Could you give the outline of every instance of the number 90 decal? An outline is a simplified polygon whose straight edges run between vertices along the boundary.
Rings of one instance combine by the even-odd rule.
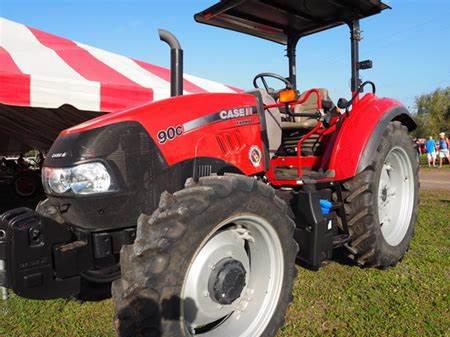
[[[165,142],[170,141],[183,134],[183,126],[179,126],[173,127],[171,126],[164,130],[159,131],[157,135],[159,143],[162,144],[167,143]]]

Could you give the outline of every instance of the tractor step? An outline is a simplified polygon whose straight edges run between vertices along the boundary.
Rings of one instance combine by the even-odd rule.
[[[305,181],[314,181],[314,182],[319,180],[332,178],[335,172],[325,171],[316,171],[311,169],[305,168],[302,170],[303,174],[300,178],[298,175],[298,169],[294,167],[276,167],[274,170],[276,178],[279,180],[297,180],[301,179]]]

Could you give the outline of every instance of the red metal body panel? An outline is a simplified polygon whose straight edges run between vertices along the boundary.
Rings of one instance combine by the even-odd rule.
[[[168,164],[172,165],[198,157],[208,157],[222,160],[239,169],[246,175],[252,175],[264,172],[264,159],[258,167],[253,166],[249,158],[250,148],[255,145],[262,151],[263,147],[259,115],[255,113],[236,117],[218,117],[222,112],[241,107],[256,109],[257,103],[254,95],[244,94],[218,94],[207,93],[201,94],[182,96],[155,102],[97,118],[67,130],[63,131],[62,135],[77,133],[118,122],[135,121],[143,125],[160,149]],[[333,177],[327,176],[319,181],[340,181],[353,177],[356,173],[361,156],[377,125],[386,112],[401,105],[398,101],[387,98],[379,98],[372,94],[367,94],[355,101],[349,113],[341,116],[342,124],[336,124],[337,118],[333,119],[330,127],[324,129],[321,122],[298,142],[297,148],[301,148],[302,141],[313,133],[325,138],[326,149],[321,157],[304,157],[300,156],[278,157],[271,160],[271,167],[265,174],[273,186],[298,186],[301,182],[303,168],[335,172]],[[286,167],[297,168],[299,179],[287,180],[277,180],[274,171],[274,167]],[[159,135],[170,128],[180,131],[172,139],[161,142]]]
[[[378,123],[385,113],[393,108],[403,105],[399,102],[389,98],[379,98],[372,94],[367,94],[355,102],[349,114],[345,118],[333,143],[329,144],[332,146],[331,154],[327,164],[327,169],[335,171],[335,180],[344,180],[353,177],[356,173],[359,161],[367,143],[372,135]]]
[[[266,175],[271,184],[275,186],[298,186],[303,184],[302,177],[302,172],[304,168],[325,171],[334,171],[334,176],[326,176],[316,181],[320,182],[339,181],[348,179],[356,175],[359,162],[367,144],[379,122],[385,114],[392,109],[402,105],[399,102],[388,98],[379,98],[372,94],[367,94],[361,98],[356,99],[353,104],[352,109],[349,113],[341,116],[342,123],[339,127],[336,119],[332,121],[331,125],[327,128],[323,128],[321,123],[301,138],[297,145],[297,149],[301,149],[302,142],[312,134],[318,134],[325,143],[326,147],[323,155],[319,157],[312,156],[304,157],[298,153],[297,156],[283,157],[276,157],[271,160],[270,168]],[[291,180],[281,180],[276,178],[275,171],[275,167],[293,168],[297,168],[298,178]],[[328,139],[323,139],[326,135]]]
[[[264,157],[261,161],[261,165],[256,167],[249,161],[249,151],[252,146],[258,146],[262,152],[263,146],[261,135],[261,126],[258,114],[254,113],[250,115],[220,119],[202,121],[202,118],[208,118],[227,110],[242,107],[252,107],[256,110],[257,103],[254,95],[244,94],[224,94],[207,93],[191,95],[180,96],[105,115],[64,131],[62,135],[77,133],[120,122],[131,121],[139,122],[147,131],[157,145],[170,166],[180,162],[198,157],[208,157],[222,160],[238,168],[246,175],[253,175],[264,171]],[[161,143],[158,134],[167,130],[173,128],[179,130],[180,134],[171,139]]]

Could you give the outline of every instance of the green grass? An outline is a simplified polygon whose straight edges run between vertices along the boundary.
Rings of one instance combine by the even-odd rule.
[[[421,210],[414,240],[410,250],[400,264],[394,268],[385,271],[359,268],[331,262],[317,273],[300,269],[294,290],[294,300],[288,312],[286,324],[277,337],[314,336],[388,337],[415,336],[450,337],[450,192],[423,192],[421,196]],[[5,337],[76,337],[80,336],[99,337],[115,336],[112,325],[113,309],[110,301],[80,304],[72,301],[30,301],[13,296],[9,301],[0,303],[0,336]]]
[[[301,270],[295,286],[295,299],[288,313],[286,325],[278,336],[282,337],[305,336],[372,336],[428,336],[432,337],[443,336],[450,337],[450,193],[423,192],[422,196],[421,209],[415,237],[410,250],[400,264],[388,270],[362,269],[331,263],[317,273]]]

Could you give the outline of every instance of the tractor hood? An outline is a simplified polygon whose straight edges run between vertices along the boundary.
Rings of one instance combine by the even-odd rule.
[[[202,142],[201,138],[205,138],[207,133],[214,136],[218,129],[231,127],[240,122],[240,118],[247,117],[247,123],[260,125],[256,110],[258,105],[256,97],[249,94],[205,93],[173,97],[171,98],[113,113],[96,118],[62,132],[60,136],[64,138],[111,125],[127,122],[133,122],[139,124],[146,132],[151,140],[160,150],[163,156],[169,165],[193,158],[200,154],[197,143]],[[216,151],[210,148],[210,152],[206,151],[203,155],[215,155]]]
[[[203,175],[226,169],[233,172],[242,172],[249,175],[256,174],[264,170],[264,163],[255,166],[249,159],[249,151],[256,146],[261,152],[265,148],[261,140],[261,125],[255,96],[248,94],[214,94],[210,93],[175,97],[99,117],[62,132],[51,147],[44,164],[44,185],[51,202],[60,210],[65,222],[86,229],[106,229],[121,228],[134,225],[141,212],[151,213],[157,205],[162,192],[180,190],[188,177],[193,177],[193,171],[199,169]],[[83,194],[76,190],[79,180],[73,172],[82,171],[81,166],[85,172],[94,168],[96,178],[108,174],[108,190]],[[54,188],[61,185],[61,179],[65,184],[62,189]]]
[[[155,102],[148,103],[117,112],[101,116],[60,132],[62,136],[79,133],[100,127],[121,122],[132,121],[138,122],[142,125],[153,135],[153,131],[166,128],[171,125],[182,124],[221,110],[235,108],[239,106],[247,105],[256,106],[256,100],[254,96],[249,94],[221,93],[203,93],[173,97]],[[157,135],[155,134],[153,139],[157,140]]]

